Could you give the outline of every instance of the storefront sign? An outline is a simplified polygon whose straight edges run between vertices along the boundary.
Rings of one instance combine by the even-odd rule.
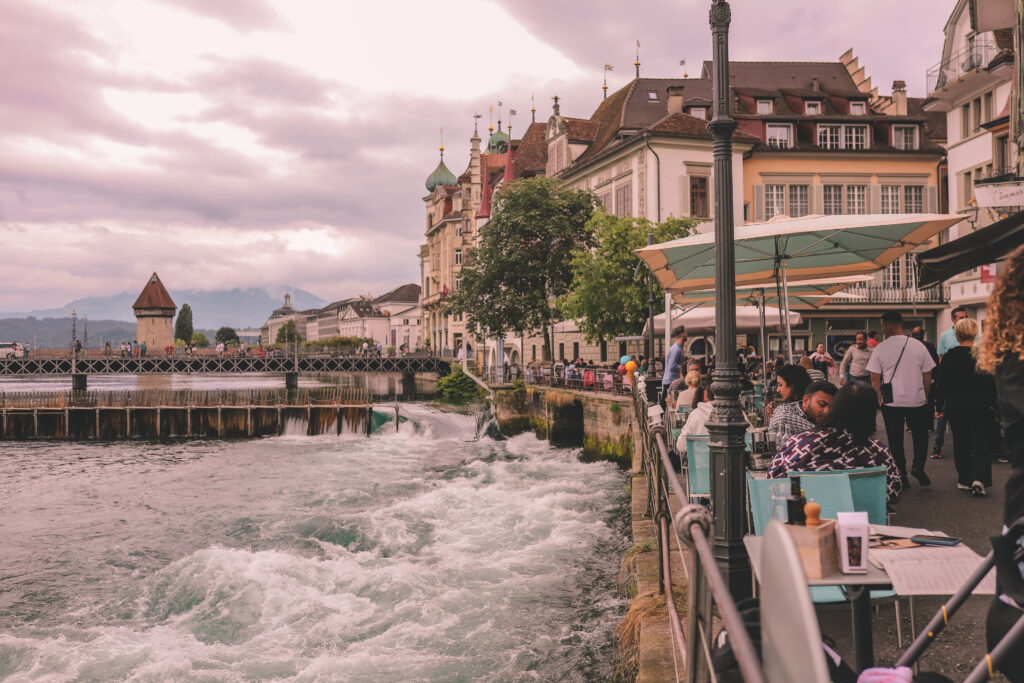
[[[974,191],[978,206],[987,207],[1024,206],[1024,182],[1005,183],[975,186]]]
[[[988,264],[980,266],[980,279],[982,284],[992,283],[996,282],[997,270],[996,264]]]

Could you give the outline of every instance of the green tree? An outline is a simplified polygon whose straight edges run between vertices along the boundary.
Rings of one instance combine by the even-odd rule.
[[[525,331],[542,330],[544,338],[544,359],[551,358],[550,326],[556,314],[552,305],[555,298],[568,292],[574,274],[569,260],[574,249],[594,246],[594,236],[587,224],[597,202],[592,192],[569,187],[557,179],[538,177],[509,183],[496,195],[491,218],[481,232],[480,246],[469,253],[463,264],[460,287],[447,298],[445,314],[465,314],[468,331],[477,337],[500,338],[511,332],[522,335]]]
[[[201,348],[210,348],[210,341],[203,333],[199,332],[194,332],[191,338],[192,342],[196,347]]]
[[[588,341],[595,342],[622,336],[640,334],[649,314],[647,279],[634,277],[639,257],[633,251],[647,245],[647,233],[653,232],[656,243],[687,236],[693,232],[696,221],[672,218],[657,225],[647,219],[612,216],[599,209],[590,219],[588,226],[595,233],[597,248],[577,248],[571,256],[573,279],[570,291],[558,299],[559,310],[567,317],[575,319]],[[656,301],[663,301],[663,288],[655,282]]]
[[[175,339],[187,341],[191,340],[194,331],[192,310],[188,303],[184,303],[179,312],[175,324],[174,333]]]
[[[237,333],[232,327],[223,326],[217,330],[215,334],[215,340],[218,344],[223,342],[226,346],[231,342],[238,343],[239,339]]]
[[[299,338],[296,325],[294,320],[289,320],[280,327],[276,335],[275,344],[283,344],[292,343],[298,340]]]

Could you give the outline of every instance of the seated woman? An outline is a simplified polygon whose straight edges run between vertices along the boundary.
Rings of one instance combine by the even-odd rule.
[[[701,383],[701,377],[699,371],[691,370],[680,380],[673,381],[670,385],[668,398],[670,410],[676,411],[682,406],[691,407],[697,393],[697,389]],[[681,386],[685,384],[685,389]]]
[[[815,426],[807,418],[802,409],[802,399],[811,381],[807,371],[798,365],[784,365],[777,368],[777,392],[783,404],[770,408],[769,430],[778,434],[788,433],[793,434],[811,429]]]
[[[697,390],[693,402],[693,408],[688,417],[676,442],[676,451],[681,454],[686,454],[686,436],[708,435],[706,424],[712,411],[713,392],[711,388],[711,380],[704,383],[703,388]],[[745,414],[748,432],[752,427]]]
[[[887,447],[871,438],[875,431],[878,406],[877,395],[871,386],[860,383],[850,383],[839,390],[822,428],[795,435],[783,444],[768,470],[768,478],[784,478],[790,472],[838,470],[880,466],[887,466],[887,491],[890,500],[896,500],[902,489],[901,475]]]

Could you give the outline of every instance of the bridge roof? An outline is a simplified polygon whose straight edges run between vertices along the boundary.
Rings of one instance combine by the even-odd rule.
[[[146,285],[133,305],[133,309],[152,309],[156,308],[171,309],[176,309],[176,306],[166,289],[154,271]]]

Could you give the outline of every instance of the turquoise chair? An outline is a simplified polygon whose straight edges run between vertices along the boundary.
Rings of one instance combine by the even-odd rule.
[[[710,496],[710,470],[709,435],[687,435],[686,440],[688,467],[688,484],[690,497]]]
[[[884,525],[888,523],[887,503],[888,499],[887,486],[887,466],[878,466],[876,467],[860,468],[842,471],[848,476],[853,500],[854,510],[868,512],[870,524]],[[823,474],[831,474],[831,472],[805,472],[801,475],[819,476]]]
[[[691,497],[710,495],[710,468],[709,435],[688,435],[686,439],[687,449],[689,491]],[[745,432],[745,444],[750,447],[752,443],[752,433]]]

